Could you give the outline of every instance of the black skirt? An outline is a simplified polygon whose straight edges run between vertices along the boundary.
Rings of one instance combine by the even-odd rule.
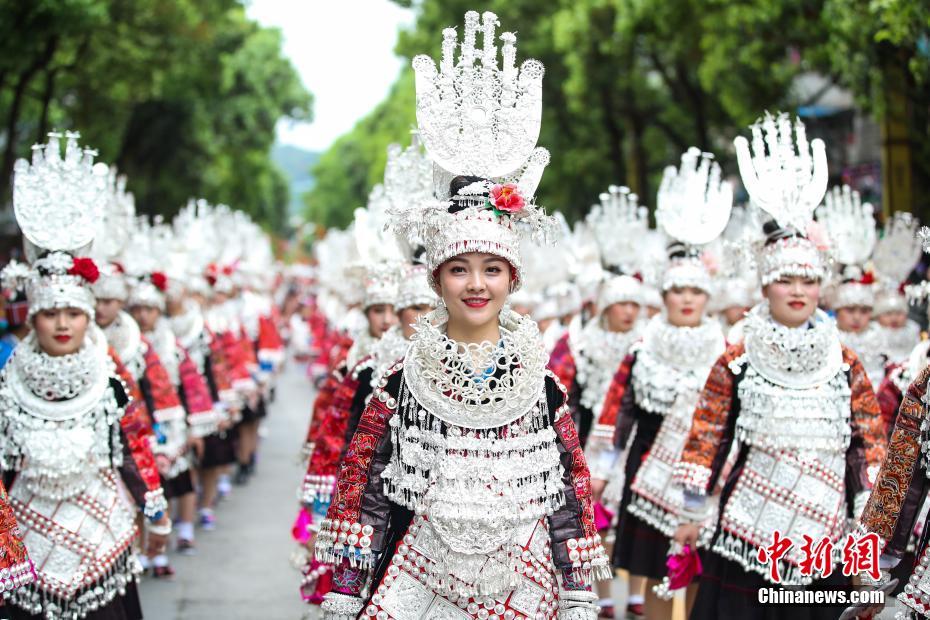
[[[193,482],[190,470],[188,469],[169,479],[161,478],[162,485],[165,495],[168,500],[183,496],[188,494],[194,492]]]
[[[207,469],[235,463],[236,459],[235,431],[228,431],[222,434],[218,433],[210,434],[204,438],[204,447],[203,456],[199,464],[201,468]]]
[[[625,469],[624,487],[622,494],[612,560],[613,567],[626,570],[632,575],[660,580],[667,575],[666,563],[670,542],[669,538],[628,511],[632,498],[631,485],[642,463],[652,446],[662,421],[662,417],[643,413],[637,417],[637,427],[636,432],[630,443]]]
[[[88,614],[84,620],[141,620],[143,616],[136,582],[132,581],[126,587],[126,594],[116,597],[104,607]],[[5,606],[0,607],[0,618],[15,620],[45,620],[44,614],[32,615],[13,605],[8,601]]]
[[[661,532],[627,511],[622,516],[618,524],[613,556],[614,567],[627,570],[631,575],[660,580],[667,575],[666,563],[671,540]]]
[[[267,406],[263,396],[259,398],[257,405],[253,408],[249,406],[245,406],[242,410],[241,415],[241,423],[247,423],[257,421],[267,416]]]
[[[756,620],[837,620],[847,605],[806,606],[802,605],[763,605],[759,603],[758,592],[760,588],[779,589],[783,587],[771,583],[758,573],[746,571],[742,566],[711,551],[707,550],[701,552],[703,571],[698,581],[698,589],[694,605],[688,620],[741,620],[749,618]],[[816,581],[803,589],[812,590],[822,589],[852,591],[851,579],[843,576],[841,570],[835,570],[829,577]]]

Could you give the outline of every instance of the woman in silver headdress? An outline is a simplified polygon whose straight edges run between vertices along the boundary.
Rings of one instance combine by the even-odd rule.
[[[26,240],[26,250],[32,264],[25,283],[33,332],[22,342],[0,376],[0,461],[4,470],[16,477],[10,488],[10,500],[36,568],[36,582],[7,595],[12,618],[91,618],[95,620],[119,620],[142,618],[135,582],[139,569],[132,547],[135,511],[146,506],[147,487],[137,468],[120,424],[130,400],[108,352],[107,340],[94,322],[95,302],[90,286],[100,274],[92,260],[80,256],[93,240],[94,220],[100,216],[105,190],[102,181],[106,171],[92,165],[92,153],[78,149],[76,135],[68,135],[65,157],[61,156],[58,136],[53,134],[48,144],[35,149],[32,164],[18,161],[14,181],[14,210]],[[171,525],[161,513],[147,512],[151,523],[149,545],[164,546]],[[126,501],[131,496],[139,508]]]
[[[609,576],[606,557],[595,530],[587,469],[562,388],[546,369],[546,357],[536,323],[504,306],[510,291],[520,287],[519,228],[540,229],[550,221],[530,200],[549,154],[534,148],[538,130],[542,67],[533,60],[514,68],[514,35],[503,34],[503,68],[498,68],[494,43],[495,14],[467,13],[460,68],[454,68],[455,30],[445,30],[440,76],[429,58],[417,57],[418,122],[427,152],[438,168],[460,176],[436,185],[439,199],[396,215],[397,228],[420,237],[426,246],[427,277],[444,304],[420,320],[406,355],[380,378],[347,451],[330,509],[317,537],[316,556],[335,564],[333,590],[323,603],[324,618],[391,617],[402,619],[454,616],[464,618],[595,618],[592,580]],[[482,102],[508,114],[508,135],[498,134],[497,112],[480,120],[471,101],[457,99],[455,92],[471,92],[498,83]],[[482,72],[458,70],[480,58]],[[479,29],[484,33],[484,51],[473,48]],[[467,126],[468,140],[458,140],[460,126]],[[450,116],[461,114],[467,123],[449,123]]]
[[[843,606],[760,606],[759,589],[793,585],[808,589],[849,587],[850,579],[831,561],[845,546],[849,520],[860,512],[886,446],[879,411],[865,370],[854,353],[841,344],[835,323],[817,305],[826,268],[819,248],[798,230],[806,230],[826,188],[826,160],[823,142],[815,139],[810,150],[800,122],[793,129],[787,116],[769,117],[754,127],[753,156],[745,139],[736,139],[741,174],[752,201],[779,220],[766,225],[767,238],[758,258],[764,301],[750,311],[743,324],[744,342],[730,346],[714,365],[694,412],[690,432],[674,476],[684,490],[684,504],[675,538],[680,544],[693,544],[710,515],[713,536],[702,557],[703,569],[691,620],[752,618],[835,619]],[[804,563],[803,550],[807,538],[826,549],[831,562],[819,572]],[[728,474],[724,466],[735,444],[735,460]],[[794,543],[785,550],[778,543],[779,538]],[[720,499],[710,497],[720,484]],[[798,155],[791,139],[796,131]]]

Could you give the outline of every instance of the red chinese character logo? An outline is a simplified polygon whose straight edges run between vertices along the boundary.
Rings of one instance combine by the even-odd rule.
[[[880,576],[879,563],[879,539],[876,533],[867,533],[857,540],[852,534],[848,535],[843,550],[843,566],[842,570],[844,576],[852,576],[866,573],[874,580],[878,580]]]
[[[780,583],[780,576],[778,572],[777,562],[781,558],[790,550],[793,544],[790,538],[782,537],[780,531],[776,530],[773,535],[773,541],[772,545],[759,547],[757,555],[757,559],[762,565],[770,564],[770,574],[771,580],[775,583]]]
[[[802,535],[806,543],[800,548],[803,558],[800,564],[800,574],[806,576],[812,576],[815,570],[820,573],[821,577],[828,577],[832,572],[833,568],[832,561],[833,544],[828,537],[824,536],[814,545],[813,539],[807,535]]]

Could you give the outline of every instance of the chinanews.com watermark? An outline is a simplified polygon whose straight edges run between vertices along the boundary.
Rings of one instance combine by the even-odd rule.
[[[757,595],[757,602],[762,605],[773,605],[786,606],[790,605],[805,606],[816,606],[885,605],[885,592],[880,590],[847,591],[841,590],[813,590],[766,588],[759,588]]]
[[[846,577],[862,577],[876,582],[880,576],[879,564],[880,540],[874,532],[857,535],[849,534],[846,538],[835,543],[826,537],[816,540],[807,535],[803,536],[804,542],[797,547],[801,557],[798,566],[801,575],[816,580],[828,577],[837,569]],[[837,588],[831,589],[822,586],[810,588],[790,587],[763,587],[757,591],[757,602],[761,605],[836,606],[863,605],[884,605],[886,593],[882,590],[869,588],[861,590]],[[795,544],[793,540],[776,531],[773,536],[772,544],[759,547],[756,559],[759,564],[768,567],[770,580],[775,584],[780,583],[779,560],[786,557]]]

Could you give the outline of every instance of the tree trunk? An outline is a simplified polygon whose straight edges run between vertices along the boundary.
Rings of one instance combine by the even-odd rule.
[[[692,109],[696,134],[698,142],[698,146],[701,150],[706,152],[711,150],[709,135],[706,105],[706,95],[699,85],[695,85],[690,79],[688,67],[679,62],[675,69],[684,89],[692,103]]]
[[[902,62],[897,53],[882,54],[882,66],[885,88],[885,112],[881,124],[882,156],[882,211],[886,218],[895,211],[913,211],[915,206],[912,183],[912,147],[909,134],[910,120],[910,107],[907,94],[907,67]],[[921,212],[920,217],[927,216]]]
[[[10,195],[13,166],[16,158],[17,134],[17,126],[27,86],[36,74],[50,63],[58,44],[58,38],[56,34],[48,40],[42,53],[20,74],[15,86],[6,124],[6,133],[7,139],[0,168],[0,204],[4,204]]]
[[[628,176],[630,189],[639,196],[641,204],[650,204],[651,200],[648,178],[648,162],[643,141],[645,129],[642,115],[636,110],[631,110],[627,115],[630,139],[627,163]]]
[[[623,152],[624,140],[623,128],[616,122],[616,112],[609,86],[603,84],[600,90],[603,124],[605,132],[608,137],[608,148],[610,159],[610,167],[614,176],[610,183],[616,182],[621,183],[625,181],[626,169]]]
[[[35,143],[43,143],[46,139],[47,134],[49,130],[48,123],[51,104],[54,94],[54,88],[58,70],[49,68],[46,72],[42,98],[42,109],[36,133]]]

